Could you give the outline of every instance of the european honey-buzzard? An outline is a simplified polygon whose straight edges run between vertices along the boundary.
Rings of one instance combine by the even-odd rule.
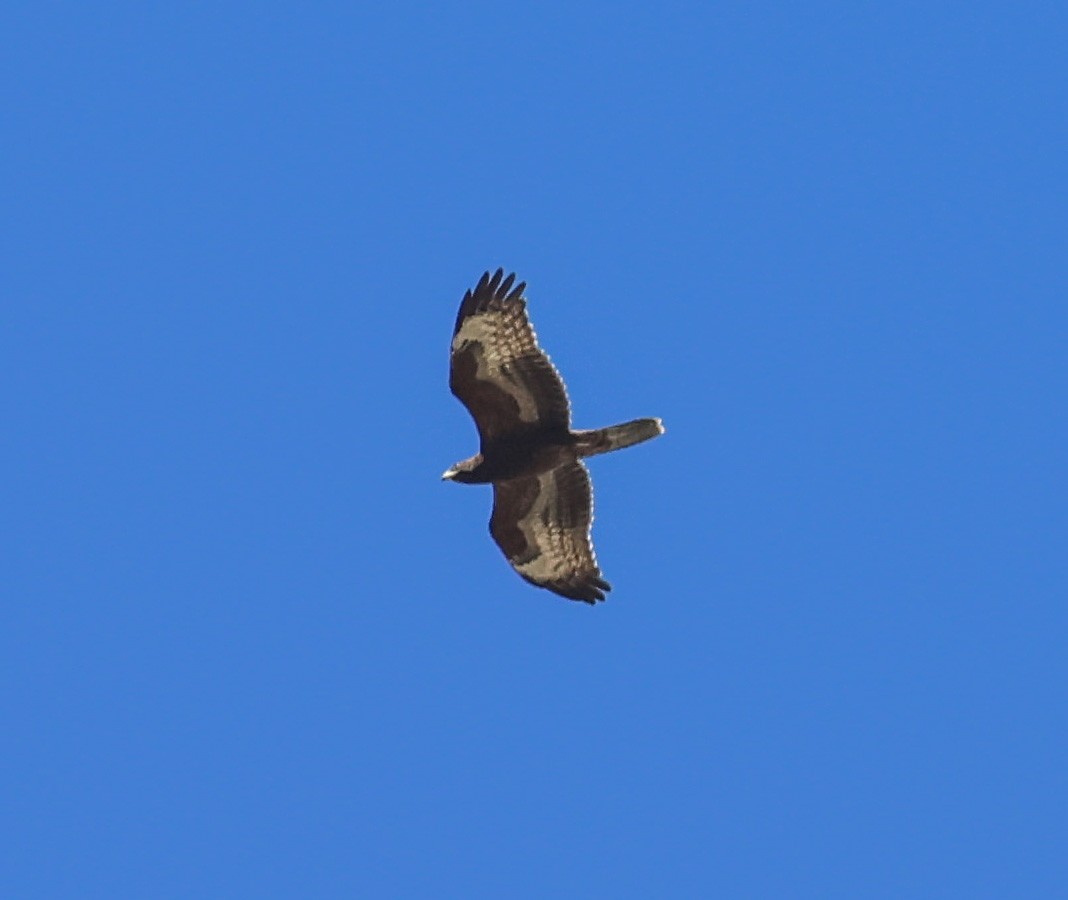
[[[470,411],[480,435],[480,452],[448,469],[442,478],[464,483],[493,483],[494,501],[490,532],[513,568],[527,581],[568,598],[594,604],[611,589],[598,566],[590,538],[593,509],[591,482],[582,458],[627,447],[664,433],[660,418],[644,418],[601,429],[572,430],[570,420],[570,405],[562,378],[538,343],[526,313],[525,282],[513,287],[514,273],[505,278],[500,268],[492,276],[486,271],[473,291],[466,291],[457,316],[451,345],[450,390]]]

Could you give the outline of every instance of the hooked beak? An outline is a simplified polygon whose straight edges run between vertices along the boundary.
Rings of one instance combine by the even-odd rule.
[[[458,470],[454,468],[450,468],[443,473],[441,477],[442,480],[452,480],[456,475]]]

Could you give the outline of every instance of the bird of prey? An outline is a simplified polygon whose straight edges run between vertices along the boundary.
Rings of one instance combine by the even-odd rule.
[[[466,484],[493,484],[494,501],[489,532],[517,573],[528,582],[574,600],[595,604],[611,589],[598,566],[590,538],[593,509],[591,481],[582,458],[634,445],[665,433],[660,418],[644,418],[595,430],[572,430],[569,400],[561,376],[539,344],[526,312],[525,282],[512,287],[516,276],[499,269],[491,276],[487,270],[473,291],[467,290],[459,309],[452,338],[450,360],[450,389],[472,415],[480,436],[480,452],[446,470],[442,478]]]

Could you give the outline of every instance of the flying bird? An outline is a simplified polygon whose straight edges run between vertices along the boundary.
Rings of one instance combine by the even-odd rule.
[[[487,270],[473,291],[467,290],[459,308],[452,339],[450,358],[450,389],[472,415],[480,436],[480,452],[446,470],[442,478],[466,484],[493,484],[494,501],[489,532],[517,573],[528,582],[574,600],[595,604],[611,589],[597,563],[590,536],[593,513],[592,486],[583,458],[630,446],[665,433],[660,418],[644,418],[595,430],[572,430],[569,399],[562,378],[539,344],[526,312],[525,282],[512,287],[516,276],[499,269],[491,276]]]

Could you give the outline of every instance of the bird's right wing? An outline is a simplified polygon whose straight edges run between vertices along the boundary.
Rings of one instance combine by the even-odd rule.
[[[598,567],[590,537],[593,514],[592,488],[587,470],[582,463],[575,461],[538,475],[531,475],[494,483],[494,504],[490,524],[491,534],[514,569],[527,581],[568,598],[592,604],[603,599],[611,587]]]

